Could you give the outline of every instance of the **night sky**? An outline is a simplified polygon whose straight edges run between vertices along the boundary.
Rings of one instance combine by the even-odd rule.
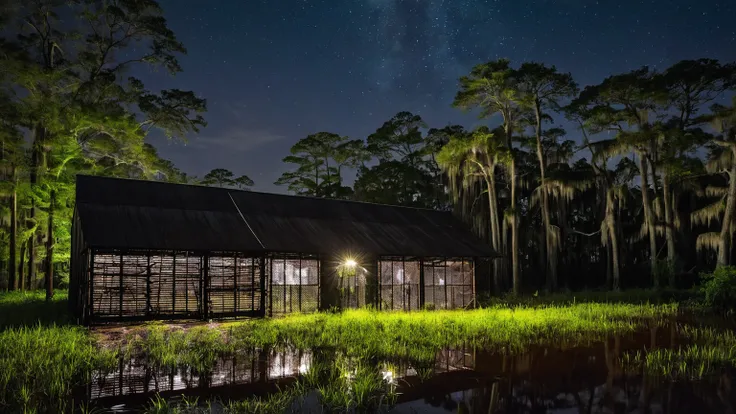
[[[183,171],[200,177],[212,168],[226,168],[255,180],[257,190],[283,192],[287,189],[272,184],[287,167],[281,161],[293,143],[313,132],[328,131],[362,139],[402,109],[421,115],[432,128],[458,123],[470,128],[487,122],[451,107],[458,79],[475,64],[506,56],[514,65],[531,60],[554,64],[562,71],[571,72],[582,86],[598,82],[608,75],[648,65],[661,70],[682,59],[708,57],[726,61],[736,61],[736,0],[602,0],[323,0],[160,0],[170,27],[189,50],[180,60],[184,72],[172,78],[162,71],[139,74],[149,88],[177,88],[193,90],[208,100],[207,128],[189,137],[185,145],[154,136],[150,141]],[[576,132],[569,128],[569,137],[576,138]]]

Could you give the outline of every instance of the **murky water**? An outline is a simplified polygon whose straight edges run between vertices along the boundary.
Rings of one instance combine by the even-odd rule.
[[[513,356],[469,348],[448,349],[437,352],[433,362],[415,363],[407,360],[371,361],[396,393],[392,403],[376,405],[369,410],[396,413],[536,413],[545,412],[568,413],[734,413],[736,394],[732,386],[734,373],[723,371],[702,380],[674,382],[624,370],[621,364],[622,354],[676,346],[680,343],[675,328],[656,328],[636,334],[578,346],[564,347],[537,347]],[[165,369],[148,366],[141,360],[121,361],[116,372],[95,375],[78,397],[90,405],[122,412],[136,412],[157,394],[172,401],[183,395],[203,401],[214,399],[225,402],[275,393],[287,388],[308,373],[314,364],[333,364],[339,356],[334,350],[296,351],[254,350],[219,360],[208,373],[199,373],[189,368]],[[321,403],[316,391],[311,391],[295,400],[288,412],[330,412]]]

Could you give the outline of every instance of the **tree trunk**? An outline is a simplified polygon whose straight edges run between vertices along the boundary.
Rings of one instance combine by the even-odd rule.
[[[491,233],[490,236],[491,243],[494,253],[500,253],[499,245],[500,235],[498,217],[498,211],[495,182],[495,166],[491,165],[489,168],[487,187],[488,185],[489,213],[489,217]],[[493,278],[494,286],[494,290],[496,294],[500,294],[501,290],[503,270],[502,264],[499,260],[494,258],[493,263],[493,268],[494,274]]]
[[[606,218],[609,235],[609,244],[611,248],[613,278],[611,288],[612,290],[617,291],[620,289],[620,271],[618,237],[615,209],[615,203],[614,196],[610,188],[607,192],[607,199]]]
[[[548,290],[553,291],[557,289],[557,247],[553,240],[550,215],[549,197],[545,187],[546,179],[546,164],[542,144],[542,124],[540,103],[536,101],[535,106],[536,127],[535,125],[537,158],[539,162],[542,193],[542,214],[544,229],[545,242],[544,247],[541,248],[546,259],[546,283]]]
[[[10,217],[9,253],[9,273],[8,290],[18,290],[17,267],[17,260],[16,256],[17,252],[17,190],[16,170],[15,167],[12,167],[11,176],[13,188],[11,196]]]
[[[25,276],[24,272],[25,266],[24,267],[25,253],[25,244],[21,244],[20,249],[19,255],[18,276],[19,284],[22,291],[26,290]]]
[[[606,271],[605,286],[604,284],[606,290],[610,290],[613,284],[612,279],[612,270],[613,262],[611,249],[610,242],[605,248],[604,252],[605,256]],[[608,232],[608,225],[607,223],[605,231]]]
[[[37,226],[37,219],[35,202],[35,198],[31,196],[31,201],[30,214],[27,221],[28,230],[36,229],[29,237],[28,244],[28,290],[33,289],[32,285],[36,278],[36,268],[35,236],[38,232]],[[35,129],[34,140],[32,146],[32,150],[30,172],[30,176],[31,192],[35,190],[38,184],[40,168],[41,148],[45,132],[43,126],[37,125]]]
[[[314,196],[316,197],[320,197],[321,195],[319,189],[319,169],[318,165],[315,160],[315,181]]]
[[[649,234],[650,259],[651,265],[651,275],[654,289],[659,287],[657,264],[657,255],[656,236],[652,206],[649,195],[648,170],[648,163],[644,154],[638,153],[641,182],[641,187],[643,207],[647,229]]]
[[[718,257],[717,266],[720,267],[729,265],[730,240],[731,236],[730,228],[732,224],[732,218],[735,212],[736,192],[736,164],[734,164],[729,173],[729,186],[721,229],[719,240]],[[735,154],[736,156],[736,150],[734,150]]]
[[[517,217],[517,182],[515,157],[513,151],[511,135],[512,131],[508,121],[505,128],[508,148],[511,156],[510,158],[509,169],[511,192],[510,208],[511,212],[510,218],[511,234],[511,247],[512,279],[513,293],[519,295],[521,288],[521,284],[519,262],[519,229]]]
[[[673,203],[672,195],[670,190],[669,175],[667,171],[663,171],[662,180],[664,205],[665,231],[667,247],[669,287],[674,288],[675,281],[674,278],[675,273],[676,250],[674,224]]]
[[[652,205],[653,211],[657,211],[662,212],[662,202],[658,196],[657,185],[657,169],[656,164],[657,160],[656,157],[652,157],[652,159],[648,161],[648,167],[651,173],[652,181],[652,190],[654,197],[652,200]]]
[[[55,208],[56,195],[54,190],[51,190],[50,195],[50,199],[48,219],[48,228],[46,252],[45,286],[46,288],[46,300],[49,301],[53,298],[54,294],[53,287],[53,261],[54,239],[53,225]]]

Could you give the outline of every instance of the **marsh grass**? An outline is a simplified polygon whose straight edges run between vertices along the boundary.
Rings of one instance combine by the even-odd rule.
[[[10,328],[8,327],[65,325],[73,322],[68,310],[67,291],[61,290],[55,291],[53,299],[48,303],[45,299],[45,291],[20,291],[4,292],[0,293],[0,329]]]
[[[674,349],[662,348],[634,352],[623,355],[621,360],[623,369],[631,375],[639,375],[644,373],[657,380],[673,381],[682,380],[701,380],[718,373],[725,369],[731,369],[736,368],[736,333],[707,327],[703,328],[686,325],[678,326],[679,336],[685,343]]]
[[[689,305],[695,305],[704,297],[698,289],[674,289],[664,288],[659,290],[649,289],[632,289],[620,291],[596,290],[573,292],[545,293],[521,296],[510,294],[502,296],[479,297],[479,302],[485,306],[495,306],[516,307],[520,306],[533,307],[554,305],[559,306],[571,305],[583,303],[626,304],[667,304],[675,302]]]
[[[461,346],[483,348],[502,353],[522,352],[532,345],[557,345],[592,342],[610,335],[625,335],[645,327],[663,323],[677,313],[677,305],[579,303],[567,306],[506,307],[500,306],[464,311],[379,312],[368,310],[351,310],[340,313],[325,313],[294,315],[278,319],[266,319],[196,326],[186,329],[157,322],[127,329],[128,333],[102,344],[83,327],[54,325],[69,323],[64,294],[60,292],[52,302],[46,304],[41,293],[14,293],[0,295],[0,368],[0,412],[62,412],[66,409],[73,386],[88,382],[94,372],[113,370],[119,360],[139,359],[153,366],[172,368],[186,366],[200,372],[210,371],[218,358],[259,349],[333,350],[345,360],[344,365],[332,364],[343,371],[328,366],[305,376],[293,390],[279,396],[259,398],[229,405],[230,412],[270,412],[294,400],[294,393],[315,392],[330,407],[373,407],[395,398],[395,386],[386,381],[379,362],[409,360],[418,368],[426,367],[426,377],[439,350]],[[180,403],[173,407],[167,402],[171,409],[183,409]]]
[[[204,372],[211,368],[217,359],[226,354],[234,352],[234,348],[228,344],[221,330],[204,326],[199,326],[188,329],[173,328],[161,323],[152,323],[134,331],[126,336],[124,345],[119,348],[124,359],[137,358],[145,360],[148,364],[159,367],[174,368],[185,365],[191,367],[200,372]]]
[[[631,333],[647,324],[663,323],[677,312],[677,305],[580,304],[565,307],[511,308],[497,307],[465,311],[380,312],[367,310],[349,310],[339,314],[326,313],[292,316],[287,318],[236,323],[226,326],[228,339],[236,348],[289,346],[301,349],[320,347],[333,347],[344,350],[350,355],[403,356],[416,359],[433,355],[438,349],[465,345],[507,352],[521,352],[533,344],[593,341],[609,335]]]
[[[315,397],[325,412],[344,412],[369,413],[385,411],[395,404],[398,395],[396,391],[397,385],[393,376],[385,373],[394,373],[396,368],[389,362],[373,365],[363,360],[337,353],[333,355],[332,363],[324,362],[313,364],[307,372],[292,385],[265,396],[252,397],[237,401],[224,402],[218,400],[206,401],[203,405],[194,400],[166,400],[157,395],[151,400],[143,412],[149,414],[195,414],[217,412],[228,414],[267,414],[289,412],[303,412],[304,403],[309,396]]]
[[[220,357],[239,351],[257,349],[286,349],[309,350],[322,348],[337,349],[349,356],[368,358],[406,358],[415,361],[431,363],[439,349],[461,347],[476,347],[504,353],[523,352],[532,345],[559,344],[557,345],[590,343],[612,335],[630,334],[644,327],[665,323],[677,313],[677,305],[598,304],[588,303],[562,307],[550,306],[535,308],[518,307],[514,308],[496,307],[464,311],[381,312],[370,310],[348,310],[342,313],[323,313],[295,315],[277,319],[265,319],[195,327],[187,330],[158,323],[145,325],[130,332],[116,345],[125,358],[143,358],[157,366],[172,367],[187,365],[204,372]]]
[[[299,397],[303,390],[299,386],[283,389],[264,397],[252,397],[238,401],[224,402],[218,400],[206,401],[202,404],[196,399],[167,400],[157,395],[151,399],[142,412],[146,414],[202,414],[216,412],[227,414],[280,414],[286,412],[295,399]]]
[[[84,329],[77,327],[38,327],[26,327],[6,329],[0,332],[0,405],[0,411],[11,412],[57,411],[68,405],[68,398],[74,386],[87,383],[89,372],[95,369],[113,366],[117,360],[114,353],[100,350],[96,347],[94,342]]]

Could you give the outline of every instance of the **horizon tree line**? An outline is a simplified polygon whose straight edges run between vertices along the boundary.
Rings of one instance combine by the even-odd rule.
[[[660,72],[645,67],[613,76],[581,89],[571,74],[541,63],[527,61],[514,68],[508,59],[500,59],[475,66],[468,75],[461,77],[453,106],[476,113],[490,123],[470,131],[459,125],[430,130],[420,116],[401,111],[363,141],[323,131],[299,141],[283,162],[299,166],[295,171],[287,171],[276,183],[297,194],[438,209],[452,209],[503,257],[492,261],[492,284],[495,293],[508,289],[517,294],[532,287],[554,291],[566,286],[620,289],[624,270],[637,280],[627,280],[627,286],[676,287],[699,270],[732,264],[736,207],[736,145],[736,65],[711,59],[683,60]],[[342,168],[347,166],[358,170],[353,188],[342,185]],[[601,284],[575,275],[581,272],[600,272],[606,276]],[[576,129],[571,140],[559,123],[563,118]],[[734,101],[726,105],[729,94]]]
[[[736,87],[736,66],[709,59],[685,60],[659,72],[646,67],[607,77],[601,83],[580,88],[572,75],[538,62],[524,62],[516,67],[503,58],[478,65],[460,79],[453,106],[476,114],[488,124],[470,131],[459,124],[431,129],[419,115],[400,111],[363,140],[324,131],[299,139],[283,162],[292,167],[275,182],[296,194],[454,211],[502,256],[492,261],[489,285],[495,292],[589,287],[676,286],[690,273],[732,263],[736,205],[736,100],[728,102]],[[81,0],[71,5],[61,0],[17,2],[0,13],[4,37],[0,38],[0,179],[0,274],[8,289],[31,289],[43,285],[50,300],[68,265],[75,175],[80,173],[192,183],[248,190],[254,181],[217,167],[200,179],[186,175],[145,141],[151,133],[179,140],[205,126],[206,101],[190,90],[151,90],[129,73],[135,67],[160,67],[173,74],[181,71],[177,58],[187,51],[168,27],[157,1],[134,2]],[[576,130],[567,132],[560,126],[562,118]],[[352,187],[344,179],[356,174]]]

